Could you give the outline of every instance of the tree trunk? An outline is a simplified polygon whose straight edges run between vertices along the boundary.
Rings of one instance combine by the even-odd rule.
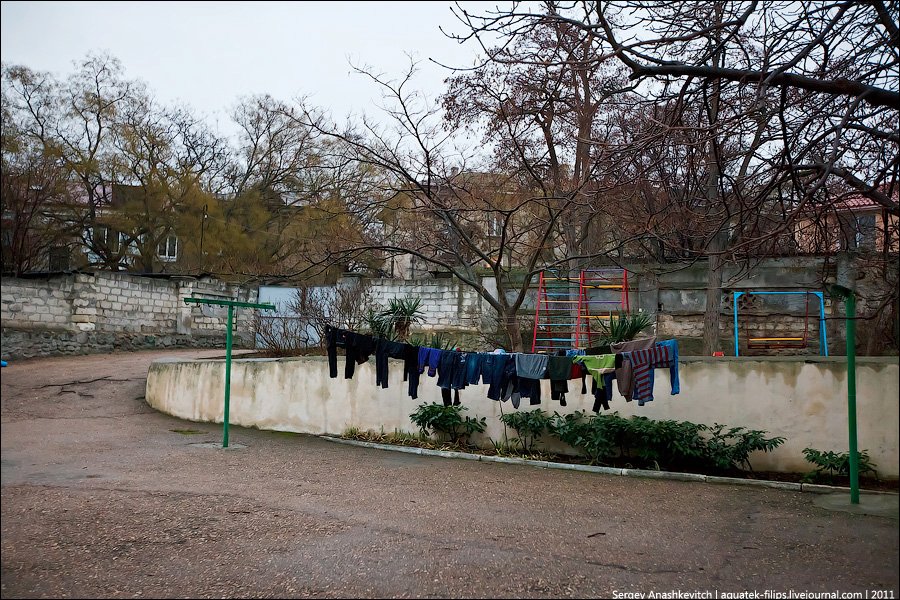
[[[724,237],[728,232],[719,232],[715,237],[710,248],[713,252],[708,259],[707,287],[704,317],[703,338],[703,352],[705,356],[710,356],[716,351],[720,350],[719,324],[722,301],[722,294],[723,274],[722,265],[723,261],[722,256],[719,252],[724,248]]]
[[[728,227],[729,223],[726,219],[713,235],[708,248],[708,271],[703,334],[703,354],[709,356],[719,349],[719,322],[720,316],[723,278],[722,265],[722,251],[726,248],[729,235]],[[710,127],[710,137],[708,141],[708,152],[707,161],[709,166],[708,179],[706,183],[706,200],[714,205],[718,204],[718,200],[725,201],[719,188],[721,173],[718,151],[717,131],[721,88],[721,82],[717,80],[712,82],[712,92],[710,96],[708,111]],[[715,4],[716,24],[722,23],[722,4]],[[723,61],[723,53],[718,49],[713,60],[717,66]],[[719,35],[717,31],[715,41],[718,47]]]
[[[501,320],[506,332],[509,342],[509,346],[508,351],[513,352],[524,352],[525,350],[520,326],[515,314],[504,314],[500,316]]]

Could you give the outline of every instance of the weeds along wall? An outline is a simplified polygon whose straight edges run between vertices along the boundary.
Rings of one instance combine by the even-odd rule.
[[[610,407],[622,416],[641,415],[653,419],[672,419],[712,425],[717,423],[767,431],[769,436],[784,436],[786,443],[770,453],[756,453],[751,458],[754,469],[793,472],[809,471],[810,467],[802,454],[805,447],[846,452],[848,446],[846,383],[846,361],[833,358],[736,358],[706,359],[686,357],[680,363],[681,395],[670,396],[668,370],[656,370],[655,400],[641,407],[615,396]],[[417,401],[408,397],[402,377],[402,361],[390,360],[389,389],[376,388],[373,360],[358,367],[354,379],[329,379],[327,362],[323,357],[234,360],[232,369],[231,423],[245,426],[303,433],[339,435],[348,428],[416,431],[408,416],[421,403],[442,402],[436,380],[423,375]],[[858,358],[858,399],[859,449],[867,449],[881,476],[898,477],[898,398],[900,382],[900,363],[897,358]],[[224,361],[188,361],[170,359],[153,362],[148,374],[146,401],[157,410],[185,419],[204,422],[223,421]],[[459,393],[468,417],[487,417],[487,431],[471,440],[488,448],[492,440],[503,440],[504,430],[498,416],[512,406],[486,399],[486,386],[470,386]],[[594,398],[580,394],[580,381],[571,381],[567,408],[551,400],[546,381],[541,409],[563,413],[590,409]],[[536,409],[523,400],[523,410]],[[546,447],[559,452],[563,447]]]
[[[189,347],[222,346],[224,342],[228,309],[184,305],[183,298],[196,294],[255,302],[257,290],[225,283],[213,278],[171,277],[148,277],[124,273],[96,272],[29,278],[3,278],[0,311],[2,322],[2,355],[5,360],[59,354],[80,354],[112,351],[116,349],[137,349],[184,346]],[[236,314],[235,334],[237,343],[252,344],[252,312],[240,309]]]

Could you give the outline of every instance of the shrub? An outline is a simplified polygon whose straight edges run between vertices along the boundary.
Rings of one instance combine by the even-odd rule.
[[[424,321],[424,315],[421,308],[422,300],[417,297],[410,296],[402,298],[394,298],[390,299],[387,307],[374,315],[374,320],[381,322],[376,327],[380,330],[390,332],[391,335],[380,336],[405,341],[409,338],[411,324]],[[373,320],[370,320],[370,327]]]
[[[707,445],[701,434],[705,426],[689,422],[682,422],[671,420],[658,421],[636,416],[624,421],[623,432],[624,437],[623,446],[632,450],[634,456],[657,467],[684,467],[703,463],[706,455]]]
[[[431,440],[425,435],[421,433],[412,433],[403,431],[395,428],[392,433],[386,433],[383,428],[379,431],[369,430],[362,430],[354,425],[345,429],[341,436],[346,439],[352,439],[380,443],[408,446],[423,446],[432,447]]]
[[[726,431],[724,425],[716,424],[711,427],[704,428],[711,433],[706,443],[707,449],[707,458],[712,466],[719,469],[740,468],[744,466],[753,471],[748,456],[755,451],[769,452],[780,446],[785,442],[785,438],[780,436],[771,438],[763,437],[767,432],[760,430],[747,430],[741,427],[732,427]]]
[[[724,470],[745,466],[752,469],[748,456],[755,451],[770,451],[784,443],[784,437],[767,438],[764,431],[734,427],[726,430],[725,426],[717,424],[711,427],[686,421],[665,420],[659,421],[637,416],[626,419],[615,413],[607,415],[588,415],[581,411],[567,415],[553,414],[550,429],[559,439],[586,454],[593,463],[603,463],[613,458],[634,459],[648,466],[659,468],[719,469]]]
[[[829,480],[833,480],[835,475],[849,476],[849,452],[839,453],[828,451],[822,451],[806,447],[803,451],[806,460],[816,465],[816,469],[805,476],[805,480],[812,481],[817,479],[827,472]],[[877,472],[866,449],[858,452],[859,475],[871,472],[877,479]]]
[[[411,421],[426,435],[439,434],[446,436],[452,443],[458,443],[475,432],[483,433],[486,428],[486,418],[475,419],[461,415],[466,408],[459,405],[446,406],[437,403],[427,404],[422,403],[410,416]]]
[[[519,437],[514,440],[520,447],[522,451],[527,453],[532,451],[534,444],[551,426],[551,418],[547,413],[540,409],[529,411],[518,411],[501,415],[500,419],[503,423],[516,431]]]
[[[288,356],[301,354],[303,350],[316,345],[324,348],[326,341],[325,332],[327,325],[355,331],[373,320],[381,308],[374,302],[369,284],[362,280],[357,280],[351,283],[339,285],[330,288],[306,285],[298,287],[288,301],[280,307],[283,314],[271,315],[262,312],[255,315],[255,328],[258,346],[271,356]]]
[[[273,316],[256,313],[254,317],[254,327],[256,335],[256,345],[270,356],[279,357],[296,355],[301,353],[312,345],[313,335],[307,321],[297,317],[277,315]]]
[[[590,458],[592,464],[602,463],[615,455],[620,444],[622,429],[622,419],[616,416],[588,416],[583,410],[562,416],[555,412],[551,420],[551,427],[553,432],[560,440],[581,451]]]
[[[603,320],[599,320],[602,336],[601,340],[603,344],[608,344],[632,340],[642,331],[653,324],[652,318],[646,313],[641,312],[637,313],[630,313],[619,311],[617,315],[609,319],[609,323],[604,323]]]
[[[286,305],[287,311],[301,323],[306,330],[308,325],[316,332],[319,345],[325,347],[325,330],[328,325],[353,331],[359,330],[366,322],[367,313],[371,312],[378,306],[374,301],[370,286],[365,280],[358,279],[352,282],[328,288],[317,286],[300,286]]]
[[[390,321],[381,318],[380,313],[373,309],[369,309],[365,316],[365,320],[368,331],[374,337],[396,341],[397,337],[391,325]]]

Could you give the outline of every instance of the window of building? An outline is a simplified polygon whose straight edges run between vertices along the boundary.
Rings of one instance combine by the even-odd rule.
[[[874,249],[875,245],[876,223],[875,215],[862,215],[856,217],[855,240],[855,247],[862,249]]]
[[[165,262],[171,262],[177,260],[178,250],[178,241],[176,235],[169,235],[160,242],[158,246],[158,257]]]
[[[71,251],[69,247],[65,246],[54,246],[49,249],[49,271],[64,271],[70,268]]]
[[[92,242],[96,245],[103,247],[110,253],[118,253],[121,236],[118,232],[111,228],[106,226],[95,226],[93,229]]]
[[[503,218],[501,214],[497,213],[490,213],[488,217],[488,235],[498,237],[501,235],[503,227]]]

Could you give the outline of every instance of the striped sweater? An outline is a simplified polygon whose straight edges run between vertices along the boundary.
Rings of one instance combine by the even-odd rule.
[[[633,397],[640,405],[653,400],[654,369],[668,367],[670,371],[671,387],[671,394],[676,396],[680,391],[680,386],[678,368],[678,348],[676,340],[668,340],[657,343],[653,347],[645,350],[637,350],[622,354],[623,360],[627,359],[631,362],[634,378]]]

